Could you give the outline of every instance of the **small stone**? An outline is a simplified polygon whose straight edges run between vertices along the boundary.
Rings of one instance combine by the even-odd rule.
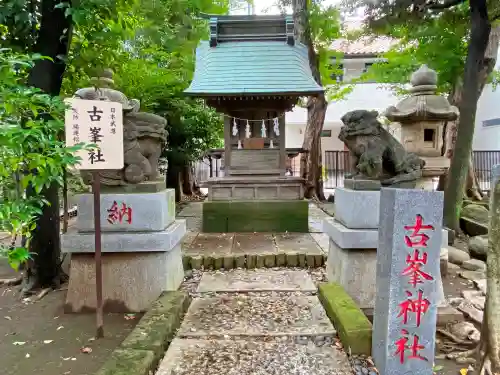
[[[298,265],[298,254],[294,253],[287,253],[286,256],[286,262],[288,267],[297,267]]]
[[[234,267],[234,258],[231,256],[225,256],[223,260],[224,269],[227,270],[233,269]]]
[[[483,235],[481,236],[475,236],[470,238],[469,240],[469,244],[468,246],[470,254],[474,257],[482,260],[486,260],[488,248],[488,239],[487,235]]]
[[[215,270],[219,270],[223,268],[224,261],[224,257],[217,256],[215,257],[214,258],[214,262],[213,266]]]
[[[473,280],[474,284],[478,290],[479,289],[485,296],[487,289],[487,280],[484,278],[479,279]]]
[[[322,267],[324,264],[324,258],[322,254],[316,254],[318,255],[314,255],[315,268],[316,267]]]
[[[378,375],[378,373],[374,371],[370,371],[368,375]]]
[[[240,255],[235,258],[235,267],[238,268],[245,268],[246,260],[246,259],[245,255]]]
[[[191,259],[191,268],[194,269],[201,269],[203,264],[203,257],[201,256],[193,256]]]
[[[259,254],[257,255],[256,256],[256,263],[255,267],[258,268],[264,268],[265,262],[265,255],[263,254]]]
[[[286,254],[284,253],[278,253],[280,254],[276,254],[276,266],[279,267],[285,267],[286,265]]]
[[[191,269],[191,256],[186,255],[184,256],[183,257],[183,266],[184,270],[188,270]]]
[[[306,267],[306,258],[305,254],[298,254],[298,263],[299,267],[303,267],[302,268]]]
[[[214,257],[212,256],[205,256],[203,259],[203,265],[206,270],[213,268],[214,264]]]
[[[447,268],[449,273],[450,272],[456,272],[460,270],[461,268],[460,266],[449,262],[448,263]]]
[[[462,250],[456,248],[452,246],[448,246],[448,261],[451,263],[455,264],[460,265],[465,261],[469,260],[470,259],[470,255],[466,252]]]
[[[486,266],[485,262],[482,261],[477,259],[471,259],[463,262],[461,267],[464,269],[472,271],[484,271],[486,270]]]
[[[369,371],[367,368],[363,367],[362,370],[362,372],[364,375],[368,375]]]
[[[247,267],[248,269],[252,269],[257,267],[257,255],[253,255],[247,255]]]
[[[265,254],[264,263],[265,267],[270,268],[275,267],[276,259],[274,254],[267,254],[266,256]]]
[[[189,270],[186,270],[184,274],[185,278],[192,278],[193,276],[193,272],[190,268]]]

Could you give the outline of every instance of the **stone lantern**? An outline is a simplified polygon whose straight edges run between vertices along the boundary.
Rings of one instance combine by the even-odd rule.
[[[410,82],[412,86],[410,90],[411,96],[404,99],[395,106],[388,107],[384,115],[392,122],[399,123],[401,127],[401,143],[408,152],[414,153],[426,161],[421,180],[416,182],[418,187],[428,190],[434,190],[433,179],[446,173],[450,162],[448,158],[442,155],[444,124],[448,121],[453,121],[457,119],[459,114],[458,108],[451,105],[445,97],[437,94],[437,73],[423,64],[417,71],[412,74]]]

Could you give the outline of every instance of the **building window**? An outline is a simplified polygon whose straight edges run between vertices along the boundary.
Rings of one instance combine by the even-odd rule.
[[[373,64],[374,63],[365,63],[363,71],[363,73],[366,73],[368,70]]]
[[[495,119],[484,120],[483,123],[483,127],[497,126],[500,125],[500,118],[493,118]]]
[[[332,131],[333,130],[322,130],[321,134],[319,135],[322,137],[331,137]]]

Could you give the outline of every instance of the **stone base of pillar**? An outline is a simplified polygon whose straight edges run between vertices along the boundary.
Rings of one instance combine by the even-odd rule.
[[[103,294],[103,308],[105,313],[124,313],[145,311],[154,300],[164,291],[173,291],[178,289],[183,280],[184,274],[182,260],[181,245],[179,244],[169,251],[159,252],[148,252],[102,253]],[[70,276],[65,306],[65,312],[74,313],[96,311],[95,268],[94,253],[89,253],[71,253]]]

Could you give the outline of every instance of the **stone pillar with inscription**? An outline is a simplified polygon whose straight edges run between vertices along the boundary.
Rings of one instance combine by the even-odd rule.
[[[412,189],[395,189],[390,188],[381,190],[376,280],[377,291],[373,321],[372,354],[379,373],[386,375],[433,375],[437,313],[440,296],[440,278],[439,261],[442,238],[442,217],[443,193]]]
[[[115,132],[123,137],[123,147],[105,154],[105,160],[121,157],[123,169],[105,168],[99,171],[101,188],[100,208],[104,312],[143,312],[163,291],[176,290],[183,280],[184,275],[181,250],[181,241],[186,231],[185,220],[175,220],[175,189],[166,189],[166,181],[158,173],[158,160],[167,135],[165,130],[166,120],[154,114],[139,112],[139,101],[129,99],[119,91],[112,89],[112,72],[107,71],[94,80],[102,86],[79,89],[75,95],[74,107],[78,109],[90,101],[98,103],[120,103],[123,110],[123,132]],[[71,253],[70,277],[65,308],[66,312],[81,312],[96,309],[95,272],[94,256],[95,250],[94,211],[93,194],[82,194],[78,197],[76,226],[61,237],[62,252]],[[106,114],[93,129],[112,132],[114,117]],[[93,175],[87,166],[81,168],[84,182],[91,185]],[[106,151],[101,145],[112,147],[105,138],[97,140],[99,146]],[[66,118],[67,122],[80,121],[79,128],[86,123],[81,119]],[[97,141],[84,139],[93,143]]]

